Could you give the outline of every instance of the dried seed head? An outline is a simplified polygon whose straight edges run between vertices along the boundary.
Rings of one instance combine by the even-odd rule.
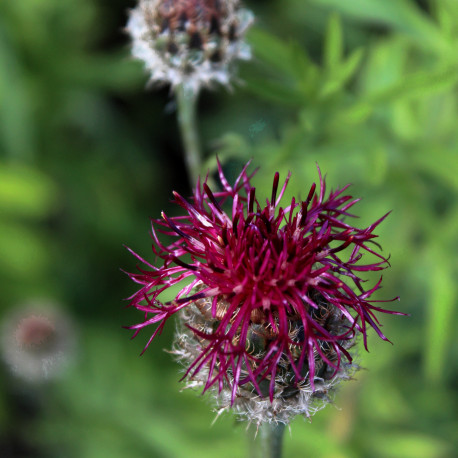
[[[247,357],[241,371],[240,379],[247,378],[247,383],[238,386],[234,397],[232,367],[221,368],[219,363],[215,370],[226,370],[227,377],[220,386],[215,384],[211,389],[220,412],[232,408],[241,419],[252,421],[258,424],[262,422],[274,422],[289,423],[294,416],[300,414],[308,417],[331,401],[333,392],[341,379],[349,379],[358,368],[355,363],[345,362],[336,370],[341,351],[347,351],[355,345],[355,332],[348,333],[351,325],[339,309],[328,302],[317,293],[312,294],[314,301],[320,305],[317,310],[304,302],[304,308],[311,319],[315,320],[330,336],[334,336],[339,339],[332,342],[324,340],[318,340],[319,347],[313,350],[314,362],[313,389],[310,380],[310,370],[307,358],[298,373],[305,335],[303,322],[299,316],[288,315],[288,344],[280,355],[271,376],[263,378],[259,375],[256,385],[250,378],[250,374],[256,373],[260,363],[272,349],[278,338],[278,318],[274,314],[275,324],[269,323],[260,308],[253,310],[245,337],[241,335],[242,330],[241,326],[232,338],[232,346],[236,347],[243,342]],[[202,349],[210,344],[211,336],[225,319],[229,309],[229,303],[223,296],[216,301],[216,313],[212,313],[212,301],[207,298],[196,301],[193,306],[182,309],[179,314],[180,322],[177,333],[173,352],[184,366],[188,367],[200,356]],[[188,386],[195,387],[208,388],[209,369],[205,367],[189,378]],[[237,311],[227,319],[230,324],[236,320]],[[197,286],[195,293],[199,292],[204,286]],[[198,335],[191,329],[196,329],[202,333]],[[273,401],[268,399],[273,391]]]
[[[30,348],[44,346],[53,342],[55,335],[55,325],[47,316],[33,315],[33,314],[23,318],[16,329],[15,336],[17,344],[26,348]]]
[[[152,83],[169,83],[173,86],[185,83],[192,91],[198,91],[201,86],[208,86],[214,82],[229,85],[232,64],[235,59],[250,59],[250,48],[243,42],[244,33],[254,19],[250,11],[240,8],[240,0],[140,0],[139,5],[132,12],[126,28],[133,40],[132,52],[135,57],[144,61]]]
[[[0,342],[0,349],[4,360],[13,374],[30,382],[39,382],[53,378],[61,374],[74,355],[75,349],[75,330],[69,318],[55,306],[41,303],[32,303],[32,304],[15,308],[6,315],[1,324],[2,332]]]

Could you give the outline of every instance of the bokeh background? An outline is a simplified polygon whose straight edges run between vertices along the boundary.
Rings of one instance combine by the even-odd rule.
[[[159,216],[161,209],[173,214],[169,201],[173,189],[189,196],[173,102],[168,89],[145,90],[146,77],[140,64],[129,59],[128,39],[123,31],[128,9],[136,6],[133,0],[4,0],[0,2],[0,310],[3,348],[19,344],[14,315],[25,305],[50,304],[67,318],[68,337],[77,343],[57,348],[67,363],[59,377],[21,378],[17,368],[3,360],[0,370],[0,457],[245,457],[250,444],[244,427],[225,414],[212,427],[212,408],[197,392],[180,392],[180,369],[163,349],[170,348],[174,328],[170,325],[141,358],[139,354],[149,337],[147,330],[131,341],[131,332],[121,327],[141,321],[138,311],[123,308],[136,287],[120,269],[133,271],[137,261],[123,248],[124,244],[153,261],[148,218]],[[208,168],[214,170],[216,153],[232,177],[250,157],[260,169],[254,181],[260,196],[268,194],[274,172],[294,172],[288,192],[304,197],[311,183],[317,179],[316,164],[327,174],[328,183],[334,188],[350,182],[352,194],[364,198],[356,207],[363,227],[392,209],[391,215],[379,228],[380,240],[391,261],[379,298],[402,297],[391,305],[410,317],[383,316],[383,330],[395,345],[380,341],[373,332],[369,340],[370,354],[360,351],[362,369],[353,381],[343,385],[333,403],[309,422],[298,417],[285,437],[285,457],[373,457],[428,458],[456,456],[458,421],[457,315],[458,149],[458,2],[454,0],[246,0],[246,4],[256,13],[257,21],[249,35],[255,59],[239,67],[240,83],[230,92],[223,88],[202,94],[199,106],[199,124]]]

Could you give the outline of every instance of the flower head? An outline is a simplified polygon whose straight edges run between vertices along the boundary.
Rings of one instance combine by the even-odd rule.
[[[132,12],[126,28],[133,40],[132,52],[135,57],[144,61],[146,68],[150,73],[150,82],[155,83],[170,83],[173,87],[180,84],[185,84],[196,93],[201,86],[207,86],[214,82],[229,84],[231,68],[234,59],[250,59],[250,49],[243,41],[244,33],[254,19],[250,11],[240,8],[240,0],[140,0],[138,5]]]
[[[271,197],[264,206],[257,200],[246,165],[233,185],[229,185],[218,163],[222,191],[212,192],[206,182],[197,185],[191,202],[174,192],[174,202],[184,210],[184,216],[169,217],[163,213],[163,219],[152,222],[153,252],[164,261],[160,268],[135,255],[148,269],[129,276],[142,287],[130,299],[130,304],[145,313],[145,322],[130,327],[137,333],[146,326],[157,326],[145,349],[173,315],[178,313],[181,323],[173,350],[188,367],[185,375],[192,385],[202,386],[204,391],[213,388],[222,409],[232,406],[239,414],[257,422],[268,421],[287,422],[298,413],[308,415],[328,400],[328,394],[339,380],[349,378],[356,368],[349,351],[360,334],[367,350],[367,329],[372,327],[383,340],[387,340],[379,327],[375,312],[401,314],[375,306],[371,296],[380,287],[381,279],[368,289],[364,288],[360,273],[383,270],[389,263],[377,250],[374,231],[387,214],[363,230],[352,226],[345,219],[352,216],[348,210],[359,200],[345,194],[347,187],[329,193],[327,199],[325,181],[319,172],[320,190],[313,184],[305,201],[292,200],[285,208],[280,204],[289,179],[289,174],[280,190],[278,172],[274,177]],[[177,284],[184,285],[172,301],[163,304],[160,299],[161,293]],[[176,239],[169,245],[162,244],[157,235],[157,230]],[[377,261],[367,264],[360,263],[364,253],[372,253]]]

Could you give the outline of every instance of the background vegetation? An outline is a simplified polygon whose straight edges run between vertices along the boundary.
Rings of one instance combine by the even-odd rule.
[[[162,349],[169,348],[174,329],[168,329],[140,359],[138,355],[149,336],[145,331],[132,342],[122,326],[142,319],[134,310],[121,308],[135,287],[119,268],[132,271],[136,263],[123,244],[151,259],[148,218],[170,209],[169,200],[172,189],[189,195],[171,97],[167,89],[144,91],[146,79],[140,63],[129,60],[128,40],[122,30],[132,0],[3,0],[0,7],[0,315],[4,317],[25,302],[48,300],[58,303],[72,319],[78,335],[78,352],[61,379],[39,384],[18,380],[2,365],[0,380],[0,455],[7,457],[244,457],[249,443],[244,429],[227,414],[210,427],[214,416],[209,405],[193,392],[179,392],[179,368]],[[361,225],[367,225],[389,210],[393,212],[380,228],[380,241],[391,256],[392,268],[385,272],[381,298],[402,297],[394,306],[411,317],[383,317],[384,330],[395,346],[370,335],[370,354],[361,351],[361,363],[366,369],[342,387],[333,405],[316,415],[311,424],[298,417],[285,439],[285,457],[449,457],[456,453],[458,366],[457,328],[458,136],[458,2],[454,0],[258,0],[245,1],[259,18],[249,37],[256,58],[240,67],[241,84],[232,93],[221,89],[201,95],[200,126],[209,168],[214,169],[216,152],[233,175],[249,157],[259,169],[255,181],[259,194],[268,193],[274,172],[294,172],[289,192],[303,196],[317,176],[317,162],[334,188],[351,182],[353,195],[364,197],[358,205]]]

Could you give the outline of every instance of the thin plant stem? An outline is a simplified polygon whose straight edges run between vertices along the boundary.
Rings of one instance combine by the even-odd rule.
[[[282,458],[282,451],[283,437],[285,428],[285,424],[282,423],[272,424],[265,423],[260,425],[257,435],[252,444],[250,458]]]
[[[198,93],[185,84],[177,85],[175,90],[178,112],[178,122],[184,147],[185,163],[191,187],[195,186],[201,170],[202,163],[199,138],[198,136],[196,122],[196,109]]]

